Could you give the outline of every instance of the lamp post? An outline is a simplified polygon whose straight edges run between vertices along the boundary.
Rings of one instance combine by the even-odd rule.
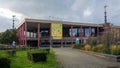
[[[11,16],[13,17],[13,24],[12,28],[14,29],[14,24],[16,15],[15,17],[15,15]]]
[[[107,23],[107,13],[106,8],[109,6],[105,5],[104,7],[105,11],[104,14],[105,14],[104,18],[105,16],[105,23]]]
[[[14,33],[14,28],[15,30],[14,25],[15,19],[15,15],[12,15],[13,19],[12,22],[13,20],[13,24],[12,27]],[[16,43],[14,39],[12,42],[12,45],[14,48]]]

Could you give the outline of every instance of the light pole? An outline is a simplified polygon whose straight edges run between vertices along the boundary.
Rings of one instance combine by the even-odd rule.
[[[15,30],[14,25],[15,19],[15,15],[12,15],[13,19],[12,22],[13,20],[12,30],[13,28],[13,34],[14,32],[14,28]],[[16,43],[14,40],[13,40],[12,44],[13,46],[14,48]]]
[[[16,15],[15,17],[15,15],[11,16],[13,17],[13,23],[12,27],[14,30],[14,24]]]
[[[106,8],[109,6],[105,5],[104,7],[105,11],[104,14],[105,14],[104,18],[106,18],[104,20],[106,24],[107,22],[107,13]]]

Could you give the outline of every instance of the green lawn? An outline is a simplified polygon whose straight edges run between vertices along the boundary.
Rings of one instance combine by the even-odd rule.
[[[27,57],[27,51],[17,51],[16,56],[11,58],[12,62],[11,63],[11,68],[59,68],[59,63],[57,62],[53,51],[51,50],[49,55],[48,56],[47,62],[40,62],[34,63],[28,60]]]

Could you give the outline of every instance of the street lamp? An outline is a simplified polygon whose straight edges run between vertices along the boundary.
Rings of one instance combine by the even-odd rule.
[[[107,13],[106,8],[109,6],[105,5],[104,7],[105,11],[104,14],[105,14],[104,18],[105,16],[105,23],[107,23]]]
[[[16,15],[15,17],[15,15],[11,16],[13,17],[13,24],[12,28],[14,29],[14,24]]]
[[[13,15],[12,14],[13,19],[12,22],[13,20],[13,24],[12,27],[14,33],[14,27],[15,17],[17,16]],[[13,39],[12,45],[15,46],[15,42],[16,43]]]

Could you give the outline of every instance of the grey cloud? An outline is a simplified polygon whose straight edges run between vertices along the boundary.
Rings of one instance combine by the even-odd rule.
[[[29,3],[28,0],[21,1],[19,0],[15,0],[14,3],[13,7],[12,5],[11,8],[12,9],[15,11],[20,12],[29,16],[33,16],[37,17],[35,16],[39,17],[40,14],[53,15],[54,15],[57,14],[55,15],[60,14],[64,14],[65,11],[66,13],[66,9],[68,9],[65,4],[64,5],[61,1],[57,0],[29,0]]]
[[[12,27],[12,20],[8,19],[5,18],[0,16],[0,32],[2,32],[6,30],[7,29],[11,29]]]
[[[104,10],[105,0],[4,0],[0,0],[0,8],[8,8],[13,11],[18,13],[22,13],[24,15],[28,16],[32,18],[42,18],[49,19],[49,16],[53,16],[58,17],[62,20],[72,21],[76,21],[85,23],[89,22],[98,23],[103,23],[104,21]],[[120,0],[109,0],[108,2],[107,0],[108,7],[109,5],[108,10],[108,21],[115,24],[120,25],[118,22],[120,22],[119,20],[120,18],[120,11],[119,13],[120,9],[119,7],[120,5]],[[84,18],[83,15],[84,12],[88,7],[91,11],[92,9],[93,14],[88,18]],[[74,3],[77,1],[78,1],[77,5],[75,6],[77,10],[75,11],[72,10],[71,7],[76,4]],[[6,23],[10,21],[5,21],[7,20],[0,17],[1,18],[0,21],[5,22],[5,24],[9,24],[10,25],[9,23]],[[0,29],[5,28],[9,28],[7,27],[2,27],[1,25]],[[16,24],[18,25],[18,21]],[[3,23],[2,25],[4,25]]]

